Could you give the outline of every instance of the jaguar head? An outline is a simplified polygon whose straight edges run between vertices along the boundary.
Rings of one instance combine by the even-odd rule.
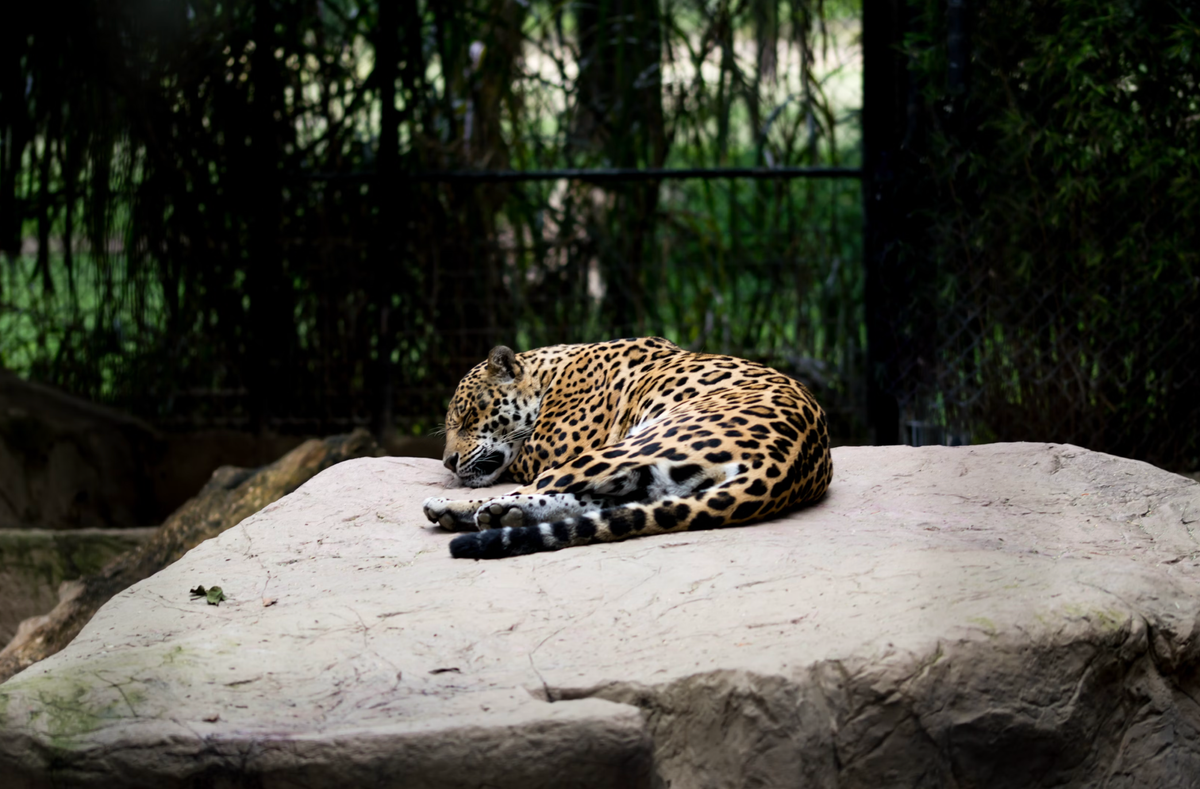
[[[468,487],[481,487],[491,484],[499,478],[518,455],[526,439],[532,432],[538,413],[540,401],[530,376],[509,347],[499,346],[492,349],[487,360],[474,367],[459,384],[450,402],[445,425],[446,444],[442,463]]]

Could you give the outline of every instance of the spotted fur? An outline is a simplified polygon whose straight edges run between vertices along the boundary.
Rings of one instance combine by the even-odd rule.
[[[428,519],[454,531],[473,531],[451,541],[451,555],[460,558],[498,558],[650,534],[731,526],[759,520],[821,497],[830,485],[832,469],[826,420],[821,408],[804,385],[764,365],[732,357],[688,352],[661,338],[639,338],[589,344],[552,346],[516,354],[506,346],[497,347],[459,383],[447,413],[444,464],[468,487],[491,485],[506,472],[523,485],[507,495],[485,500],[427,499],[423,508]]]

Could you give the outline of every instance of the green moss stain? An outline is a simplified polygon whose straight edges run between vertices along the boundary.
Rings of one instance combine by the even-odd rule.
[[[53,747],[68,749],[79,746],[81,739],[103,728],[137,720],[153,720],[161,714],[165,698],[152,702],[147,695],[146,678],[155,676],[162,666],[185,664],[190,656],[183,647],[177,646],[167,650],[127,650],[111,653],[62,671],[28,677],[17,676],[4,685],[0,695],[0,730],[24,729],[43,734]]]
[[[114,714],[115,701],[100,705],[89,703],[89,688],[81,684],[42,690],[36,695],[44,718],[41,722],[54,745],[59,746],[68,745],[65,741],[90,733],[100,728],[104,722],[118,716],[120,711]]]
[[[14,687],[4,694],[3,713],[5,728],[22,728],[45,732],[54,747],[70,747],[75,738],[94,732],[113,720],[129,717],[128,706],[119,694],[106,692],[108,688],[101,683],[99,687],[78,677],[41,676],[25,681],[16,680]]]
[[[1109,609],[1105,610],[1097,610],[1090,613],[1088,617],[1093,622],[1104,632],[1108,633],[1118,631],[1125,627],[1129,618],[1126,612],[1118,609]]]
[[[1120,631],[1126,628],[1129,621],[1129,612],[1123,609],[1117,608],[1096,609],[1076,604],[1063,605],[1062,611],[1068,618],[1084,620],[1094,625],[1100,633],[1109,634]]]
[[[993,637],[997,635],[998,630],[995,624],[991,619],[984,617],[970,617],[967,621],[981,628],[989,637]]]

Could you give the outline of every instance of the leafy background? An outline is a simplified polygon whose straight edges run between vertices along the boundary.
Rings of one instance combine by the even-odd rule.
[[[457,378],[498,342],[518,347],[657,332],[687,346],[763,359],[811,383],[829,409],[839,441],[865,440],[866,345],[861,184],[851,173],[827,178],[567,179],[480,181],[429,173],[570,168],[841,167],[861,166],[861,3],[851,0],[599,0],[593,3],[475,0],[460,2],[89,0],[28,5],[25,24],[0,28],[0,365],[178,429],[218,425],[312,433],[366,423],[379,431],[428,432]],[[912,441],[1066,440],[1188,471],[1200,468],[1198,209],[1200,3],[1078,0],[899,0],[908,98],[903,143],[887,172],[901,210],[877,310],[898,349],[882,374]],[[965,53],[963,76],[949,70],[951,51]]]
[[[356,423],[416,432],[428,430],[457,379],[496,343],[518,347],[658,332],[697,349],[734,351],[816,376],[854,429],[853,385],[862,350],[858,180],[518,181],[491,183],[425,178],[429,172],[664,167],[857,165],[858,52],[856,4],[623,0],[596,3],[474,2],[387,4],[326,1],[87,3],[68,17],[39,4],[28,32],[9,29],[1,125],[11,137],[2,166],[6,262],[0,282],[0,364],[174,427],[226,425],[298,431],[339,429]]]
[[[965,91],[954,93],[947,71],[948,15],[941,4],[924,0],[910,4],[914,16],[904,45],[913,78],[913,119],[904,182],[915,206],[901,259],[920,278],[898,320],[915,340],[903,353],[901,394],[924,418],[969,433],[971,440],[1050,440],[1074,443],[1190,471],[1200,468],[1200,74],[1200,4],[1082,0],[972,3],[971,58]]]

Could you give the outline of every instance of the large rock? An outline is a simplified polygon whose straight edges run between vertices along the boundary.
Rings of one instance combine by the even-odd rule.
[[[447,556],[448,535],[422,525],[421,499],[444,492],[449,476],[435,461],[388,458],[344,462],[110,601],[68,648],[0,685],[0,770],[8,786],[555,786],[948,786],[1195,786],[1200,777],[1199,569],[1200,484],[1146,465],[1067,446],[1017,444],[959,448],[847,448],[835,450],[835,483],[823,502],[786,518],[741,529],[660,536],[493,562],[455,561]],[[218,607],[188,598],[193,586],[221,585],[230,599]]]

